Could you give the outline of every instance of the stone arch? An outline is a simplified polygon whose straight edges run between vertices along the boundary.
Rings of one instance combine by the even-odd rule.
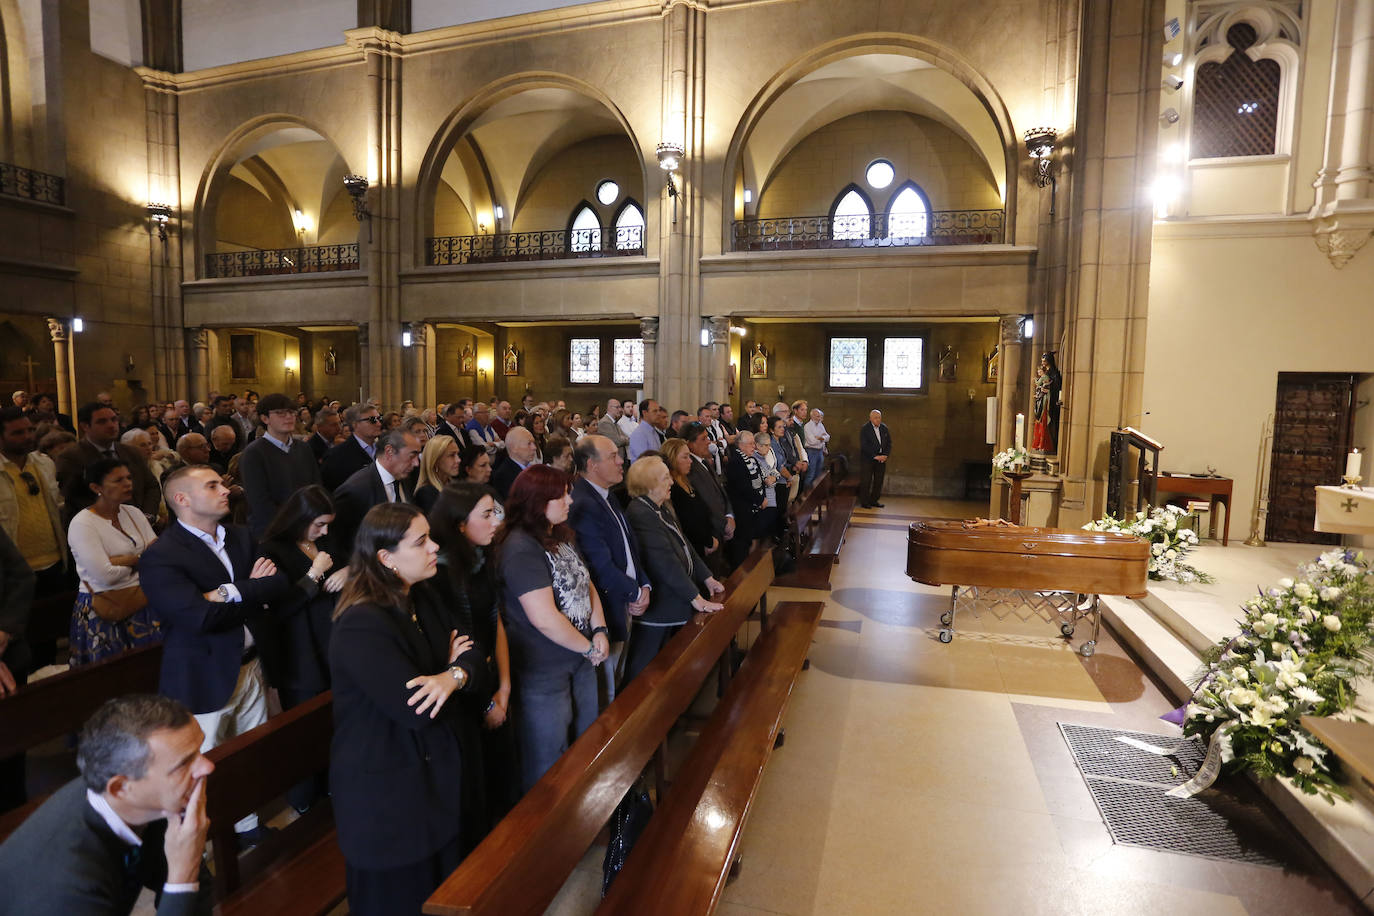
[[[435,223],[435,200],[446,163],[450,157],[485,115],[501,104],[523,93],[538,90],[562,90],[575,93],[600,106],[617,124],[637,152],[641,195],[648,186],[647,158],[653,151],[645,149],[625,116],[604,92],[586,81],[551,71],[531,71],[504,77],[481,88],[454,110],[439,127],[422,159],[415,187],[413,232],[416,243],[414,248],[419,265],[424,263],[425,240],[432,236]],[[544,158],[534,157],[528,164],[513,197],[518,199],[500,201],[508,216],[513,215],[520,204],[519,197],[529,179],[547,163],[550,154],[545,150]],[[480,151],[474,150],[475,160],[480,162],[487,207],[494,207],[497,194],[492,173]],[[474,225],[478,220],[477,213],[472,213]],[[471,212],[471,203],[465,202]]]
[[[757,93],[746,108],[731,139],[724,161],[720,182],[723,203],[721,237],[728,245],[740,191],[749,177],[744,172],[745,149],[762,119],[786,92],[810,74],[831,64],[864,55],[889,55],[919,60],[953,78],[966,88],[990,121],[996,136],[995,148],[969,141],[983,155],[1003,189],[1007,243],[1014,243],[1019,155],[1019,142],[1006,104],[991,82],[957,50],[920,36],[897,33],[863,33],[845,37],[817,46],[781,68]]]

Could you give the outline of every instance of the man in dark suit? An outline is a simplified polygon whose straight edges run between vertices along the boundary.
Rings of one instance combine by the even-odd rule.
[[[459,444],[460,449],[469,443],[463,431],[466,422],[464,414],[464,399],[446,405],[443,418],[436,424],[434,435],[438,436],[442,435],[451,437]]]
[[[227,426],[232,429],[235,435],[235,445],[240,451],[247,442],[243,429],[235,416],[235,398],[231,395],[219,395],[214,398],[212,403],[213,413],[204,425],[204,433],[207,437],[211,437],[215,429],[223,426]]]
[[[256,556],[248,529],[219,523],[229,509],[229,492],[213,467],[179,467],[163,479],[167,502],[177,520],[143,553],[139,564],[140,580],[153,616],[162,621],[165,635],[159,692],[187,705],[205,733],[204,751],[267,721],[266,685],[259,656],[277,650],[275,626],[263,611],[263,604],[282,595],[291,586],[270,560]],[[252,841],[257,835],[257,818],[252,814],[235,826]]]
[[[711,512],[712,536],[719,542],[719,548],[705,557],[707,564],[718,577],[730,570],[726,543],[735,535],[735,517],[728,495],[714,471],[714,455],[711,450],[713,444],[706,426],[700,423],[687,425],[683,433],[693,460],[687,479]],[[726,443],[722,440],[717,443],[723,452]]]
[[[159,513],[161,494],[158,482],[153,476],[145,459],[133,448],[118,441],[120,432],[118,414],[113,408],[93,402],[83,406],[77,413],[81,437],[75,446],[64,451],[57,462],[57,479],[64,498],[64,523],[68,523],[76,513],[92,504],[94,497],[84,482],[85,468],[103,458],[116,458],[128,464],[132,476],[133,494],[129,502],[153,520]]]
[[[875,409],[870,412],[869,422],[860,429],[860,480],[858,492],[859,503],[862,508],[883,507],[880,499],[884,481],[886,463],[891,453],[892,442],[890,432],[881,419],[882,415],[880,410]]]
[[[533,434],[523,426],[514,426],[508,432],[506,438],[506,456],[491,474],[490,485],[497,493],[502,503],[508,499],[510,489],[516,477],[537,458],[538,450]]]
[[[318,465],[322,461],[334,442],[340,430],[340,421],[338,412],[332,408],[323,407],[314,416],[314,432],[307,441]]]
[[[342,556],[351,556],[355,536],[363,518],[371,507],[387,502],[412,502],[413,490],[408,478],[418,464],[420,448],[417,438],[413,434],[397,429],[388,432],[375,441],[379,451],[376,461],[354,473],[334,493],[336,514],[330,537]]]
[[[629,618],[642,614],[649,604],[650,584],[629,525],[620,505],[609,491],[624,479],[624,467],[615,444],[606,436],[588,435],[579,440],[574,450],[574,462],[579,475],[572,488],[573,503],[569,515],[569,523],[577,535],[577,545],[585,560],[601,599],[610,642],[610,651],[605,663],[597,667],[608,704],[613,700],[623,661],[623,651],[630,628]]]
[[[344,442],[332,447],[321,462],[321,474],[323,485],[330,490],[336,490],[354,473],[372,463],[376,455],[375,444],[382,431],[380,410],[367,402],[350,406],[345,412],[344,418],[352,430],[352,436]]]
[[[163,421],[168,437],[169,446],[175,447],[176,442],[181,436],[192,432],[204,435],[204,429],[191,413],[191,405],[185,400],[178,400],[174,403],[172,415],[164,415]]]
[[[201,754],[202,731],[183,705],[165,697],[133,694],[106,701],[83,727],[76,756],[82,776],[59,789],[0,846],[0,916],[27,916],[44,913],[78,916],[110,916],[131,913],[144,887],[157,892],[157,916],[207,916],[213,911],[212,880],[203,860],[208,824],[205,809],[205,779],[215,766]]]
[[[264,435],[250,442],[239,461],[239,477],[247,498],[249,525],[255,541],[260,540],[279,509],[298,488],[320,483],[319,466],[309,446],[294,439],[293,434],[297,420],[297,410],[286,394],[270,393],[259,400],[258,413],[266,422],[267,430]]]

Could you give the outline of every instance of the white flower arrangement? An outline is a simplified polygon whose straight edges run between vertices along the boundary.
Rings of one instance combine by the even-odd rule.
[[[994,481],[1004,471],[1018,472],[1023,471],[1029,462],[1029,453],[1025,448],[1014,446],[994,455],[992,460]]]
[[[1183,717],[1183,734],[1220,742],[1228,771],[1252,771],[1262,777],[1285,777],[1301,790],[1328,800],[1351,797],[1338,780],[1338,763],[1333,754],[1299,724],[1303,715],[1329,716],[1347,712],[1355,705],[1357,680],[1374,674],[1370,645],[1374,638],[1374,578],[1361,555],[1338,549],[1323,554],[1313,563],[1302,567],[1296,580],[1287,578],[1245,602],[1239,634],[1213,648]]]
[[[1152,507],[1148,514],[1144,511],[1137,512],[1132,519],[1119,520],[1109,515],[1083,526],[1084,530],[1130,534],[1150,542],[1149,579],[1166,580],[1188,583],[1196,582],[1207,583],[1214,581],[1211,576],[1184,562],[1188,553],[1199,544],[1199,538],[1191,528],[1183,527],[1179,522],[1187,513],[1178,506]]]

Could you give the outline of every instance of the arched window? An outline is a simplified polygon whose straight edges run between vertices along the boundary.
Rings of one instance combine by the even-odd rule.
[[[1283,69],[1278,61],[1270,59],[1252,60],[1247,51],[1259,39],[1256,27],[1242,20],[1230,26],[1224,34],[1229,53],[1224,60],[1203,62],[1195,69],[1194,112],[1191,155],[1196,159],[1271,155],[1275,153]]]
[[[923,239],[928,233],[930,207],[925,195],[917,185],[908,181],[892,198],[888,208],[886,237],[890,239]]]
[[[868,239],[871,235],[873,207],[866,195],[856,186],[851,184],[841,192],[832,208],[830,216],[831,230],[831,238],[837,240]]]
[[[575,252],[595,252],[601,250],[601,225],[597,213],[584,200],[574,212],[568,231],[568,250]]]
[[[645,220],[643,212],[639,205],[631,199],[626,201],[617,213],[614,221],[615,231],[615,246],[618,251],[641,251],[645,248],[644,240]]]

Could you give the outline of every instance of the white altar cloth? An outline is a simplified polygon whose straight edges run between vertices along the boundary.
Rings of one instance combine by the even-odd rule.
[[[1315,530],[1319,532],[1359,534],[1374,534],[1374,487],[1348,489],[1337,486],[1317,486],[1316,490],[1316,513]]]

